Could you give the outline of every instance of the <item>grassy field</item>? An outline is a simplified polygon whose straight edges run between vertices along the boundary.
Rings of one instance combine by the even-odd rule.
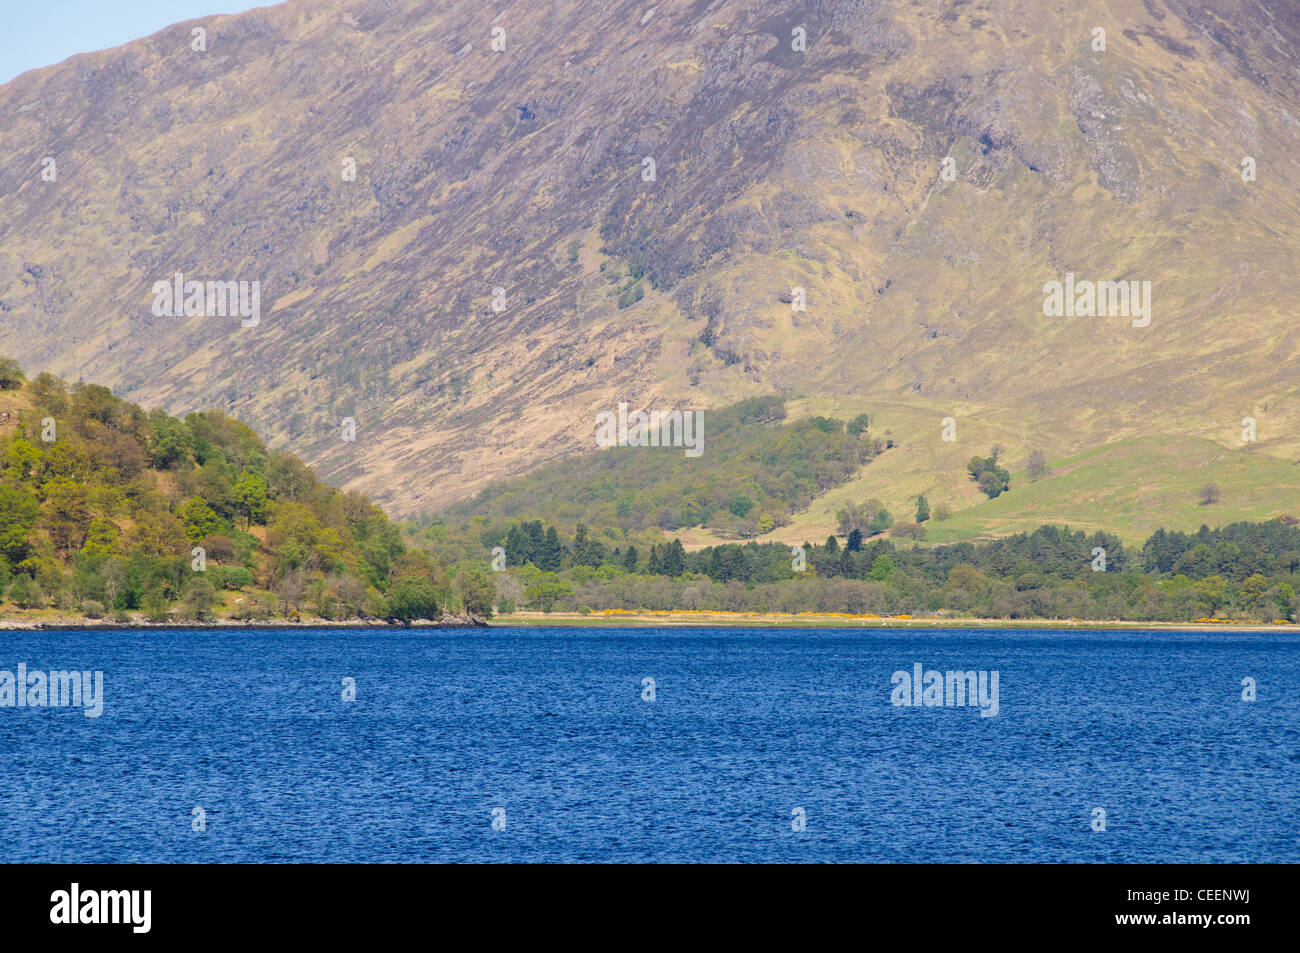
[[[1270,519],[1288,513],[1300,513],[1300,470],[1295,463],[1249,449],[1230,450],[1208,440],[1177,436],[1127,439],[1053,462],[1048,476],[1032,482],[1023,471],[1014,473],[1011,492],[955,514],[951,520],[929,526],[932,541],[946,541],[1027,531],[1046,522],[1063,523],[1080,529],[1112,531],[1127,543],[1139,544],[1158,528],[1194,531],[1204,524],[1215,526],[1237,521]],[[1203,506],[1199,491],[1209,483],[1220,488],[1219,502]]]
[[[835,514],[846,502],[880,498],[899,521],[913,519],[917,494],[926,494],[932,511],[943,503],[954,513],[949,520],[927,522],[928,542],[955,542],[1029,531],[1045,523],[1065,524],[1078,529],[1111,531],[1127,543],[1139,544],[1158,528],[1194,531],[1204,524],[1218,526],[1241,520],[1260,521],[1288,514],[1300,515],[1300,464],[1257,444],[1234,447],[1198,436],[1170,434],[1123,438],[1079,453],[1054,457],[1048,451],[1049,473],[1035,481],[1025,472],[1026,455],[1022,450],[1003,457],[1012,471],[1011,490],[989,501],[965,473],[965,461],[1003,440],[1007,428],[980,418],[959,421],[957,443],[941,442],[938,413],[922,406],[886,405],[877,413],[881,432],[891,432],[901,445],[881,456],[856,479],[825,494],[789,523],[758,540],[789,543],[820,542],[837,529]],[[725,541],[700,529],[680,534],[688,549]],[[1216,505],[1200,505],[1200,489],[1208,484],[1217,485],[1221,495]]]

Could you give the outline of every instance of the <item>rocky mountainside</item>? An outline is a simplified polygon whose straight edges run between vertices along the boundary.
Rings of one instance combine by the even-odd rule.
[[[996,438],[1014,464],[1037,448],[1054,457],[1144,435],[1185,435],[1279,459],[1300,455],[1300,335],[1295,322],[1300,216],[1300,6],[1256,0],[955,0],[749,0],[445,3],[416,0],[296,0],[243,14],[187,21],[115,50],[79,56],[0,86],[0,348],[30,368],[108,383],[130,400],[179,412],[216,406],[245,420],[340,484],[363,489],[398,515],[443,506],[500,477],[594,446],[595,414],[615,407],[708,408],[762,393],[880,408],[896,439],[965,484],[961,462]],[[155,315],[155,283],[185,280],[260,282],[259,317]],[[1045,283],[1150,282],[1149,315],[1044,313]],[[1243,417],[1254,417],[1258,440],[1242,444]],[[939,440],[944,416],[955,419],[957,441]]]

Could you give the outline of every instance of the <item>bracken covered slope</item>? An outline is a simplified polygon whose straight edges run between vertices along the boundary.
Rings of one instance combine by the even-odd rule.
[[[1243,0],[912,2],[901,0],[430,3],[411,0],[307,0],[184,23],[118,49],[80,56],[0,86],[0,348],[32,368],[109,383],[129,399],[179,412],[219,406],[398,514],[434,508],[562,454],[592,450],[595,414],[623,399],[638,407],[713,407],[759,393],[898,408],[893,436],[929,469],[964,484],[963,460],[998,440],[1015,466],[1035,447],[1054,457],[1144,435],[1179,435],[1241,448],[1241,418],[1256,417],[1259,440],[1245,449],[1275,460],[1300,455],[1300,338],[1295,319],[1300,218],[1300,7]],[[261,281],[262,319],[154,317],[150,287],[178,271],[192,279]],[[1128,317],[1045,317],[1042,286],[1070,272],[1081,279],[1151,281],[1151,324],[1135,328]],[[956,418],[958,442],[939,442],[943,416]],[[342,418],[356,419],[357,440],[341,440]],[[807,310],[791,309],[795,285],[806,293]]]

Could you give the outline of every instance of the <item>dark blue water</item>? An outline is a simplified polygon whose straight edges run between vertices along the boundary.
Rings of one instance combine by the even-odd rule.
[[[453,861],[1300,861],[1300,637],[1280,634],[1068,633],[1020,631],[636,630],[510,629],[431,632],[354,631],[10,632],[0,638],[0,669],[102,669],[105,677],[105,713],[93,719],[72,708],[0,708],[0,859],[10,862]],[[916,662],[932,667],[999,671],[999,714],[981,718],[977,707],[893,707],[890,677]],[[1258,701],[1243,702],[1241,680],[1249,675],[1258,683]],[[342,701],[344,677],[356,678],[357,699]],[[193,808],[206,811],[206,831],[192,830]],[[1091,830],[1095,808],[1106,810],[1106,831]],[[655,679],[655,701],[642,700],[645,677]],[[792,830],[794,808],[806,814],[806,831]],[[505,830],[492,830],[497,808],[504,809]]]

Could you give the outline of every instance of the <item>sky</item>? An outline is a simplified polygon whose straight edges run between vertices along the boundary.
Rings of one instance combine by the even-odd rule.
[[[57,63],[75,54],[113,47],[153,33],[173,23],[207,15],[241,12],[255,7],[272,5],[274,0],[102,0],[0,0],[0,85],[25,71]]]

